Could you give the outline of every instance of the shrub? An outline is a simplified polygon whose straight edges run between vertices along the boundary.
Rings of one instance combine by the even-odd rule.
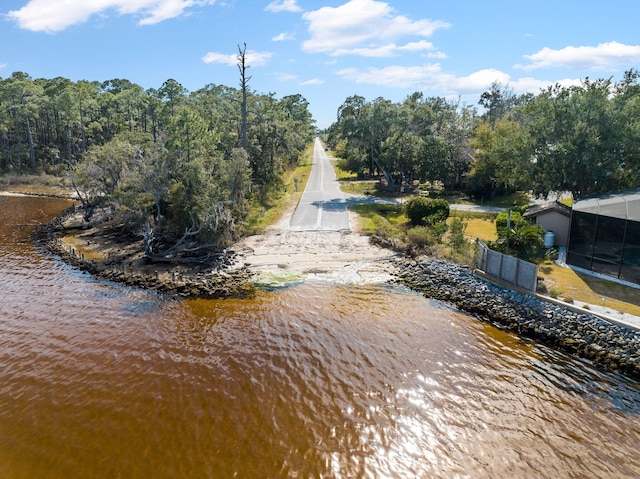
[[[380,223],[376,228],[375,231],[371,237],[371,242],[380,246],[391,249],[395,251],[405,251],[405,245],[402,237],[403,233],[397,228],[385,221]]]
[[[430,227],[432,234],[436,237],[439,242],[442,240],[443,235],[447,232],[449,228],[447,223],[443,221],[444,222],[439,222]]]
[[[542,294],[546,294],[548,291],[546,284],[543,279],[538,279],[537,284],[536,290],[537,292]]]
[[[429,228],[424,226],[418,226],[413,228],[412,228],[407,231],[407,237],[408,241],[412,246],[416,246],[421,249],[430,246],[434,245],[438,240]]]
[[[464,233],[467,224],[458,218],[454,218],[451,222],[450,228],[449,239],[449,245],[455,250],[453,251],[459,252],[468,247],[468,240],[465,238]]]
[[[500,234],[502,230],[506,229],[508,221],[510,221],[510,229],[517,230],[530,224],[523,218],[522,214],[517,211],[512,211],[509,218],[509,211],[505,210],[498,214],[495,221],[498,234]]]
[[[464,236],[464,231],[467,224],[458,218],[454,218],[451,222],[449,229],[449,234],[447,242],[449,247],[444,257],[459,264],[469,265],[475,263],[477,243],[470,241]]]
[[[431,199],[419,196],[417,196],[408,200],[405,204],[405,213],[413,226],[427,226],[446,221],[449,216],[450,211],[448,201],[441,199]]]
[[[424,225],[426,216],[428,215],[430,210],[429,205],[431,201],[427,198],[418,196],[408,200],[404,205],[405,213],[409,219],[412,225]]]

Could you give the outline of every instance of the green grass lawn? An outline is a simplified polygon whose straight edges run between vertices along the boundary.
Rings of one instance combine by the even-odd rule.
[[[367,196],[372,196],[379,197],[383,196],[383,192],[381,192],[378,186],[379,182],[375,181],[365,180],[360,181],[354,180],[343,181],[341,183],[341,190],[349,194],[353,194]]]
[[[358,204],[350,207],[350,209],[359,215],[359,225],[360,231],[366,234],[371,234],[375,232],[378,227],[388,223],[395,226],[400,226],[406,224],[408,220],[402,209],[402,205],[388,204]]]
[[[473,219],[462,220],[466,222],[465,235],[469,238],[474,240],[479,238],[486,242],[489,241],[495,241],[497,238],[495,223],[489,220]]]
[[[605,306],[614,310],[640,316],[640,290],[614,282],[577,272],[570,268],[559,266],[552,262],[546,262],[539,266],[539,277],[543,278],[548,290],[552,295],[564,300],[572,300],[577,307],[586,304]]]

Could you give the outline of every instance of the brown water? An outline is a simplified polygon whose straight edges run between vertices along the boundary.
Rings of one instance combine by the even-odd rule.
[[[591,365],[507,334],[438,303],[395,287],[306,284],[275,292],[264,292],[252,300],[198,301],[180,302],[93,279],[34,248],[26,229],[15,225],[52,214],[64,206],[63,201],[28,198],[0,198],[0,478],[384,478],[640,477],[640,390],[637,384],[622,377],[594,370]]]

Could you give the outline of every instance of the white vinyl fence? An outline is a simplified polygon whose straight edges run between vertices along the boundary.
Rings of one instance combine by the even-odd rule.
[[[476,261],[476,267],[488,275],[500,280],[530,291],[535,292],[537,284],[538,268],[535,264],[491,250],[484,242],[478,239],[478,255]]]

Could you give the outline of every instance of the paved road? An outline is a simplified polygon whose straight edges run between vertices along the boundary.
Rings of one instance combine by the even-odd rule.
[[[290,229],[294,231],[350,231],[348,208],[349,204],[372,202],[398,202],[398,199],[385,199],[348,195],[341,191],[333,168],[320,140],[316,138],[314,146],[312,168],[305,190],[299,203],[290,221]],[[452,209],[498,213],[505,208],[486,207],[471,205],[450,205]]]
[[[346,194],[341,191],[333,168],[320,140],[316,138],[314,147],[311,173],[300,201],[290,221],[290,228],[295,231],[337,231],[350,230],[349,223],[349,214],[347,208],[349,201]]]
[[[506,208],[501,207],[483,206],[479,205],[459,204],[450,204],[450,209],[453,210],[476,212],[495,213],[499,213],[505,210]]]

